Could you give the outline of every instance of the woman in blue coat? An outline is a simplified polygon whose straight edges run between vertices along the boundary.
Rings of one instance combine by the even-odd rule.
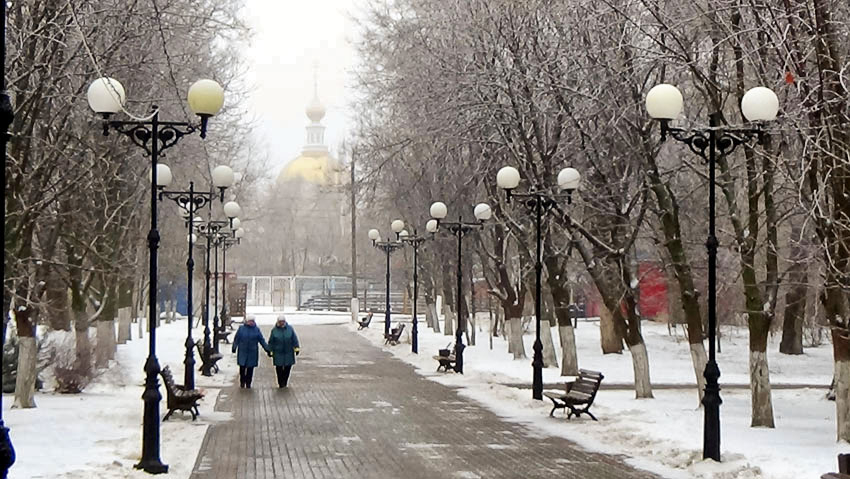
[[[292,366],[295,364],[295,356],[300,353],[300,347],[298,338],[293,328],[287,324],[284,314],[277,317],[276,325],[271,331],[268,343],[270,350],[269,355],[273,357],[273,361],[276,369],[278,384],[280,388],[286,387],[288,382]]]
[[[264,339],[261,331],[256,325],[254,316],[247,316],[244,324],[239,327],[232,343],[232,352],[237,353],[237,361],[240,371],[240,387],[245,388],[251,388],[253,374],[253,370],[258,364],[259,345],[261,345],[266,352],[269,352],[269,347]]]

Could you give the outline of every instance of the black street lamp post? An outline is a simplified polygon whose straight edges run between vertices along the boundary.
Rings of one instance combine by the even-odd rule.
[[[404,245],[397,241],[385,240],[387,241],[379,241],[380,235],[379,230],[373,229],[368,232],[369,237],[372,242],[373,247],[384,252],[386,256],[386,293],[384,334],[389,336],[391,317],[390,288],[391,270],[390,265],[390,258],[392,253]]]
[[[189,191],[169,191],[161,189],[159,194],[160,200],[167,198],[175,202],[183,211],[186,218],[186,224],[188,231],[187,288],[187,336],[185,344],[184,375],[184,388],[189,389],[194,389],[194,342],[192,337],[193,317],[193,280],[194,260],[193,255],[195,214],[209,204],[216,194],[212,192],[195,191],[194,182],[190,181]],[[232,170],[226,166],[220,166],[215,169],[213,175],[213,183],[220,191],[220,196],[223,200],[224,190],[232,184],[233,176]],[[160,169],[166,165],[159,165]],[[167,174],[170,179],[170,170]],[[162,180],[159,185],[163,185]]]
[[[200,127],[188,122],[168,122],[159,120],[159,108],[153,105],[153,114],[147,118],[135,118],[130,121],[110,120],[111,115],[123,110],[124,88],[117,80],[105,77],[96,80],[90,85],[87,94],[90,107],[97,113],[103,116],[103,132],[105,137],[113,129],[127,136],[151,157],[151,201],[150,230],[148,234],[149,260],[149,354],[144,369],[146,373],[145,390],[142,396],[144,403],[142,458],[135,468],[154,474],[166,473],[169,467],[160,460],[160,431],[159,404],[161,397],[157,376],[161,372],[156,353],[157,263],[157,251],[160,238],[157,227],[158,159],[160,152],[175,145],[184,136],[199,131],[201,137],[205,138],[208,119],[219,111],[223,103],[223,89],[212,80],[201,80],[192,85],[189,91],[188,101],[192,110],[201,117]]]
[[[219,247],[224,238],[221,236],[216,237],[214,243],[214,283],[213,287],[214,295],[213,309],[214,313],[213,330],[213,351],[215,354],[219,354],[219,341],[220,333],[218,307],[218,281],[219,271],[218,267]]]
[[[429,238],[421,236],[418,236],[415,229],[413,235],[409,235],[406,230],[402,230],[399,234],[399,239],[408,244],[413,248],[413,256],[414,260],[413,269],[413,297],[412,320],[412,352],[418,355],[418,314],[417,310],[418,296],[418,248]]]
[[[446,227],[457,239],[457,288],[456,309],[458,319],[455,342],[455,371],[463,374],[463,352],[464,348],[462,335],[466,328],[466,319],[462,313],[463,294],[462,289],[462,242],[463,236],[481,227],[483,222],[491,218],[492,212],[489,206],[485,203],[481,203],[475,206],[474,215],[478,221],[473,223],[463,221],[460,215],[457,222],[443,221],[447,214],[447,206],[441,202],[434,202],[430,208],[430,213],[433,219],[427,223],[426,230],[430,233],[436,233],[442,225]]]
[[[209,323],[210,309],[209,299],[210,295],[210,278],[212,273],[210,267],[210,255],[213,244],[217,244],[220,237],[227,234],[221,230],[230,223],[229,221],[217,220],[209,220],[195,227],[200,235],[204,236],[206,240],[205,271],[205,295],[203,316],[204,328],[204,336],[202,353],[204,356],[202,363],[201,374],[205,376],[211,376],[212,374],[209,358],[213,351],[213,347],[210,335],[211,332]],[[219,332],[213,330],[213,334],[217,337]]]
[[[226,238],[225,239],[222,246],[222,267],[223,271],[222,288],[222,303],[220,327],[220,333],[223,334],[226,330],[227,324],[229,324],[229,319],[227,307],[228,301],[226,282],[227,277],[226,254],[228,249],[236,244],[240,244],[244,231],[242,228],[238,227],[238,220],[234,219],[231,226],[236,229],[232,232],[232,237]]]
[[[5,168],[7,145],[10,136],[8,131],[14,119],[14,112],[10,96],[6,90],[5,71],[6,47],[5,37],[6,25],[6,2],[2,1],[2,8],[2,46],[0,62],[0,146],[4,160],[3,180],[6,185]],[[9,468],[15,463],[15,452],[9,434],[9,429],[4,425],[2,409],[2,384],[0,384],[0,479],[6,479]],[[0,331],[1,336],[0,341],[0,372],[3,368],[3,352],[5,344],[5,329],[8,313],[4,311]],[[5,213],[6,209],[5,198],[5,188],[4,186],[3,207],[4,214],[3,231],[3,236],[5,239]],[[3,248],[3,286],[5,295],[5,248]]]
[[[215,268],[214,291],[214,313],[213,346],[215,354],[219,354],[219,341],[224,328],[223,318],[220,317],[218,311],[218,278],[219,274],[218,263],[218,250],[228,238],[235,237],[236,231],[241,221],[236,217],[241,213],[241,209],[235,201],[230,201],[224,205],[224,209],[225,215],[229,218],[227,223],[232,231],[226,232],[221,231],[214,240],[215,252]]]
[[[679,117],[683,104],[682,95],[674,85],[661,84],[652,88],[647,95],[646,106],[649,116],[661,121],[661,140],[666,140],[668,134],[678,141],[687,144],[690,149],[709,164],[709,224],[706,245],[708,257],[708,322],[709,356],[703,375],[707,381],[702,402],[704,409],[704,447],[703,456],[720,462],[720,420],[719,411],[721,403],[719,383],[720,372],[715,355],[717,322],[716,317],[716,256],[719,243],[716,236],[715,217],[715,168],[717,159],[730,154],[740,145],[745,144],[754,139],[761,145],[765,140],[765,134],[758,123],[755,128],[731,128],[722,126],[722,114],[718,111],[709,116],[709,127],[686,130],[669,126],[670,121]],[[771,121],[776,117],[778,110],[778,99],[772,91],[763,87],[756,87],[746,92],[742,99],[741,108],[744,117],[751,122]]]
[[[517,169],[508,166],[500,169],[497,175],[497,185],[505,190],[507,203],[513,197],[525,200],[524,204],[529,211],[535,214],[536,255],[535,270],[535,315],[536,333],[533,347],[534,351],[532,365],[533,370],[532,393],[533,399],[542,400],[543,394],[543,348],[541,338],[542,282],[542,216],[556,206],[558,200],[563,198],[570,202],[572,191],[576,189],[580,180],[580,174],[574,168],[565,168],[558,174],[558,184],[561,189],[567,191],[567,195],[553,195],[546,192],[536,191],[525,193],[516,193],[512,191],[519,185],[520,175]]]

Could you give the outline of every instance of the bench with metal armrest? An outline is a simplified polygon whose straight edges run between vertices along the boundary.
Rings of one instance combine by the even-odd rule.
[[[167,397],[166,403],[168,411],[162,421],[166,420],[177,410],[190,412],[194,421],[199,414],[198,407],[198,401],[205,395],[197,389],[187,390],[181,385],[176,384],[168,365],[160,371],[166,389]]]
[[[589,410],[592,405],[602,380],[604,376],[600,372],[581,369],[578,378],[574,381],[566,383],[566,390],[565,394],[546,392],[543,394],[552,401],[554,406],[550,412],[551,417],[557,409],[569,409],[568,419],[574,415],[579,418],[581,414],[588,414],[595,422],[597,419]]]

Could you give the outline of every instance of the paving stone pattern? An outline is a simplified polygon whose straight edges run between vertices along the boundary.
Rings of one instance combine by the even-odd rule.
[[[564,439],[545,436],[524,425],[507,422],[477,404],[459,396],[454,389],[420,377],[408,366],[342,326],[296,326],[303,350],[293,371],[289,388],[278,389],[270,361],[263,357],[250,390],[234,387],[222,390],[216,409],[233,412],[234,420],[212,426],[208,431],[191,479],[351,478],[398,479],[499,478],[622,479],[653,478],[657,476],[625,466],[620,457],[583,452]]]

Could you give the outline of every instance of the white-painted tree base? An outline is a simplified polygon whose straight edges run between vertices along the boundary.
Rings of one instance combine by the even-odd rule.
[[[567,326],[559,326],[558,330],[562,352],[562,359],[561,376],[577,376],[579,371],[576,348],[575,331],[571,324]]]
[[[527,358],[522,337],[522,321],[520,317],[510,319],[510,350],[513,355],[513,360],[523,359],[527,359]]]
[[[698,393],[698,397],[700,408],[702,404],[701,402],[704,396],[705,382],[704,373],[707,362],[707,354],[703,343],[700,342],[695,344],[690,344],[690,351],[696,379]]]
[[[112,321],[96,321],[96,333],[95,356],[95,368],[102,369],[107,367],[110,359],[110,352],[112,345],[114,342],[114,329]]]
[[[454,314],[450,308],[446,307],[444,311],[444,334],[447,336],[454,336]]]
[[[541,340],[543,348],[543,368],[557,368],[559,365],[558,360],[553,341],[552,334],[552,329],[548,321],[541,321]]]
[[[123,308],[120,308],[118,312],[118,323],[117,344],[124,344],[131,339],[131,308],[127,307]]]
[[[775,428],[767,357],[765,352],[761,351],[749,351],[749,358],[750,379],[751,393],[751,427],[762,427]]]
[[[640,399],[647,398],[653,398],[653,394],[651,385],[648,355],[646,347],[644,343],[639,343],[630,347],[630,351],[632,356],[632,362],[634,374],[635,388],[636,398]]]
[[[358,322],[359,318],[358,319],[359,311],[359,298],[351,298],[351,307],[350,305],[351,319],[352,323]]]

